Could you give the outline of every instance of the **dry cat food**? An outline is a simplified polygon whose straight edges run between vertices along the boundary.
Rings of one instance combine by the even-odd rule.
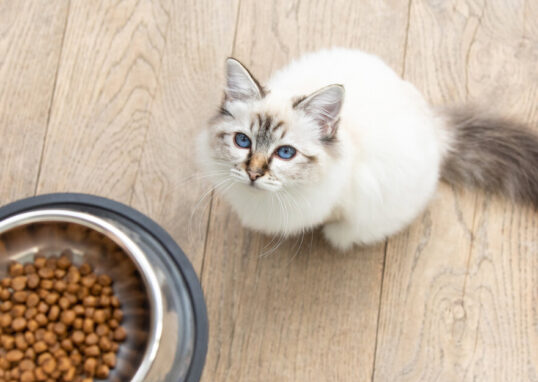
[[[37,254],[33,263],[22,264],[13,262],[9,267],[9,277],[0,280],[0,381],[20,381],[24,382],[39,381],[60,381],[91,382],[93,378],[104,379],[115,366],[119,343],[125,340],[127,331],[120,325],[123,315],[118,298],[113,293],[111,277],[104,275],[96,275],[89,264],[84,264],[79,267],[72,264],[70,251],[66,250],[58,257],[45,257]]]

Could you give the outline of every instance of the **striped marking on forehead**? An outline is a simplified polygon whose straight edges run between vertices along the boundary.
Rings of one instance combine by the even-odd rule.
[[[268,114],[262,114],[258,113],[255,117],[251,123],[250,128],[253,132],[255,124],[259,127],[256,136],[256,149],[265,148],[269,147],[272,140],[281,139],[285,136],[286,132],[285,125],[283,121],[279,120],[272,116]]]

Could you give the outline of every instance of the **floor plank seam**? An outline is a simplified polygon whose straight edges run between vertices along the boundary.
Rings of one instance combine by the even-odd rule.
[[[403,57],[403,61],[401,74],[402,78],[405,76],[406,64],[409,35],[410,23],[411,14],[412,0],[409,0],[407,12],[407,22],[406,27],[404,44]]]
[[[168,45],[170,29],[171,20],[171,16],[169,12],[165,12],[168,17],[168,24],[167,22],[164,38],[163,50],[161,56],[159,60],[159,66],[156,73],[157,83],[155,91],[152,95],[150,103],[147,110],[148,114],[148,120],[141,147],[141,151],[139,157],[138,162],[136,166],[136,170],[131,188],[131,194],[129,198],[129,205],[132,206],[135,193],[135,190],[138,178],[140,172],[140,168],[144,155],[149,133],[151,116],[156,94],[160,79],[163,61],[166,54],[166,50]]]
[[[377,318],[376,327],[376,331],[374,345],[373,362],[372,371],[371,382],[374,382],[375,375],[375,371],[377,352],[378,340],[379,328],[381,312],[381,306],[383,294],[383,290],[385,274],[386,264],[386,260],[388,249],[388,245],[389,239],[386,239],[384,246],[382,267],[380,287]]]
[[[67,5],[66,15],[65,20],[58,58],[57,66],[55,74],[51,96],[50,104],[49,105],[47,118],[41,151],[38,170],[34,190],[34,196],[37,195],[43,163],[47,139],[51,117],[55,96],[57,86],[57,82],[60,71],[64,46],[65,38],[69,17],[71,5],[71,1],[69,1]]]

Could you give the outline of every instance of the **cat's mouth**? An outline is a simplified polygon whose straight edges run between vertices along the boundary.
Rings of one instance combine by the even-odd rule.
[[[230,172],[233,179],[240,183],[245,185],[252,189],[256,189],[262,191],[267,191],[274,192],[279,191],[282,187],[282,183],[269,174],[265,174],[262,176],[252,181],[245,171],[236,168],[232,168]]]

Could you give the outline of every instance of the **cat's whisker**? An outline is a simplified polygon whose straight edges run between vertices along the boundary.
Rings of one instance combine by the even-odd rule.
[[[225,178],[225,179],[221,181],[216,185],[212,187],[210,187],[208,191],[203,194],[195,205],[191,213],[191,215],[189,219],[188,230],[188,237],[190,242],[192,242],[192,235],[193,231],[192,229],[192,225],[196,211],[197,211],[201,203],[210,195],[221,186],[226,184],[226,182],[231,182],[233,181],[229,178]]]

